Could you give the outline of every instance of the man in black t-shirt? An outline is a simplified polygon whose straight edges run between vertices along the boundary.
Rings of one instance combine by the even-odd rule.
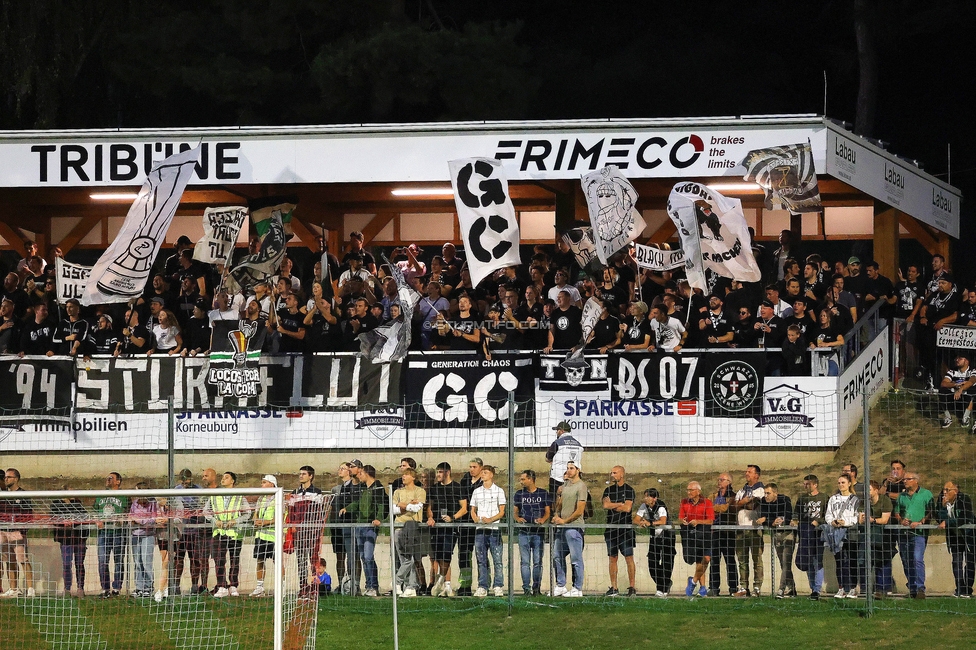
[[[596,350],[603,354],[619,345],[621,333],[619,319],[611,314],[612,305],[609,301],[603,300],[603,310],[598,320],[593,329],[590,340],[585,347],[591,350]]]
[[[83,345],[89,336],[90,326],[89,322],[80,318],[80,302],[73,298],[66,301],[65,308],[68,318],[60,321],[55,327],[52,339],[54,353],[58,355],[69,355],[74,356],[83,351]]]
[[[895,304],[895,316],[899,318],[914,321],[921,306],[925,288],[919,279],[919,269],[917,265],[909,265],[907,271],[907,280],[902,274],[899,268],[899,280],[894,289],[897,300]]]
[[[699,322],[700,338],[704,346],[716,348],[726,348],[732,339],[732,326],[724,312],[722,295],[714,294],[709,297],[708,310]]]
[[[938,330],[944,326],[955,322],[961,302],[960,293],[950,273],[943,273],[938,282],[938,290],[927,298],[919,313],[921,353],[920,358],[921,367],[917,375],[931,387],[940,372],[941,360],[936,343]]]
[[[604,534],[608,553],[610,586],[605,596],[619,596],[617,585],[618,554],[623,554],[626,563],[629,581],[628,596],[636,596],[635,580],[636,576],[636,567],[633,557],[635,538],[632,522],[632,510],[636,495],[635,490],[625,482],[625,468],[619,465],[612,468],[610,476],[612,482],[603,492],[602,505],[606,512],[606,522],[608,526],[622,525],[627,528],[608,528]]]
[[[436,466],[436,482],[427,489],[427,525],[433,529],[431,539],[431,561],[436,564],[437,579],[431,590],[431,596],[440,596],[449,597],[454,594],[448,580],[454,547],[457,540],[457,526],[446,526],[464,518],[468,507],[468,498],[464,489],[452,479],[450,463],[442,462]]]
[[[55,324],[48,319],[48,304],[41,302],[34,307],[34,318],[23,325],[20,336],[20,356],[29,355],[53,355],[53,337]]]
[[[866,271],[868,280],[865,298],[865,311],[871,308],[877,301],[884,301],[885,305],[880,308],[880,315],[884,318],[889,318],[893,311],[892,305],[895,301],[894,288],[891,280],[880,274],[879,266],[877,262],[869,261],[866,267]]]
[[[475,536],[473,527],[461,525],[458,529],[457,541],[458,547],[458,564],[460,572],[458,596],[472,596],[472,556]],[[468,462],[469,472],[462,476],[460,483],[465,504],[469,504],[474,490],[482,485],[481,475],[484,464],[481,458],[475,457]],[[465,514],[457,521],[461,524],[473,524],[471,517],[466,508]]]
[[[151,332],[145,327],[139,324],[139,315],[137,310],[130,310],[126,312],[125,321],[125,326],[122,331],[123,336],[122,343],[122,353],[127,355],[138,354],[143,354],[147,352],[151,349],[153,344]]]
[[[297,353],[304,352],[305,346],[304,340],[306,335],[306,330],[304,322],[304,315],[299,312],[297,295],[291,293],[286,298],[286,308],[278,311],[276,315],[275,329],[280,336],[279,351],[285,353]]]
[[[568,350],[580,344],[582,336],[582,328],[581,324],[582,312],[580,308],[573,304],[569,291],[560,291],[558,295],[558,308],[554,310],[550,318],[550,332],[548,344],[544,351],[547,353],[553,350]]]

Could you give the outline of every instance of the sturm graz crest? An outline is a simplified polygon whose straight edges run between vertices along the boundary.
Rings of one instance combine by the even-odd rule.
[[[759,379],[758,375],[752,366],[742,361],[733,360],[722,363],[713,371],[709,383],[711,397],[720,408],[732,412],[740,412],[752,406],[760,392]]]

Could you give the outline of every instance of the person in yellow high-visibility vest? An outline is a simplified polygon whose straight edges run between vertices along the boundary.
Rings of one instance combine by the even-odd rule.
[[[231,496],[213,496],[208,499],[204,513],[207,520],[213,524],[213,555],[215,563],[217,582],[216,598],[231,596],[239,596],[238,590],[240,569],[240,556],[243,543],[240,527],[250,518],[250,506],[245,498],[239,494]],[[226,471],[221,478],[221,487],[230,489],[236,485],[236,473]],[[229,572],[226,570],[229,556]]]
[[[266,561],[274,559],[274,535],[275,501],[274,495],[262,495],[257,501],[254,508],[255,539],[254,543],[253,554],[257,567],[256,572],[257,584],[250,597],[261,597],[267,595],[264,585]],[[273,488],[277,487],[276,477],[269,474],[262,478],[261,488]]]

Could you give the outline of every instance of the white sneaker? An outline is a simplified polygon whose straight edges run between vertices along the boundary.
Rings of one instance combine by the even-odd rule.
[[[557,585],[550,596],[555,597],[560,597],[567,593],[568,591],[566,587]]]
[[[483,598],[487,596],[487,591],[484,587],[480,587],[473,593],[474,597],[476,597]]]
[[[28,588],[27,591],[26,595],[28,598],[32,598],[36,596],[36,593],[34,588]]]
[[[232,597],[239,597],[240,595],[237,588],[238,587],[232,586],[229,589],[229,595]]]
[[[839,589],[835,595],[834,596],[835,599],[842,599],[846,597],[846,593],[844,589]]]
[[[229,593],[228,589],[224,587],[220,587],[214,594],[214,598],[223,598],[228,597]]]
[[[366,590],[364,595],[367,597],[371,597],[375,598],[378,597],[378,593],[376,589],[370,589]]]
[[[505,593],[503,587],[497,586],[493,588],[493,596],[498,597],[504,597]]]
[[[450,583],[445,583],[444,588],[440,595],[440,597],[454,598],[455,594]]]
[[[12,589],[12,588],[0,594],[0,598],[14,598],[18,597],[22,595],[19,589]]]
[[[668,594],[662,591],[658,590],[655,594],[655,597],[660,598],[667,598]]]
[[[265,596],[265,590],[263,586],[256,586],[254,590],[251,592],[250,597],[261,597]]]
[[[395,586],[395,592],[397,596],[402,596],[403,594],[403,589],[402,585],[398,584],[396,585]]]
[[[846,597],[849,599],[855,599],[858,597],[856,592],[855,590],[851,590],[847,593]]]
[[[432,588],[431,589],[430,595],[434,597],[438,597],[442,592],[444,588],[445,580],[445,576],[439,575]]]
[[[417,592],[415,588],[411,587],[407,587],[407,588],[403,590],[402,597],[405,598],[410,598],[417,597]]]
[[[153,598],[155,602],[160,603],[162,602],[163,598],[163,592],[159,590],[157,590],[154,595]]]
[[[583,592],[578,589],[574,588],[563,594],[563,597],[570,598],[583,598]]]

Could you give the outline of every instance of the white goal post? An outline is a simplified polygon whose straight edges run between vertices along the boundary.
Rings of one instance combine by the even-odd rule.
[[[148,489],[27,491],[0,492],[0,572],[13,565],[2,577],[0,624],[7,648],[35,647],[38,637],[58,645],[107,648],[139,646],[152,649],[154,637],[165,647],[217,648],[314,648],[318,591],[312,583],[316,567],[308,565],[319,553],[285,553],[287,498],[282,488],[231,488],[211,489]],[[321,516],[305,517],[308,545],[318,541],[329,509],[327,500],[315,510]],[[256,576],[267,577],[268,587],[259,589]],[[213,581],[213,573],[223,581],[223,593]],[[174,565],[189,568],[175,575]],[[261,633],[271,622],[273,633]],[[298,574],[305,577],[305,584],[299,584]],[[299,572],[298,561],[307,563]]]

